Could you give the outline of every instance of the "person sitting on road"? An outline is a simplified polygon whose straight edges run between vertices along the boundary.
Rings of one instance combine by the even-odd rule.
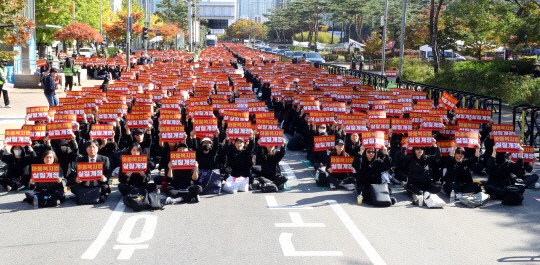
[[[40,197],[40,192],[47,196],[52,200],[57,199],[50,205],[58,205],[64,202],[65,198],[65,194],[64,189],[65,185],[65,181],[62,169],[60,167],[59,176],[57,181],[51,182],[38,182],[36,183],[34,179],[30,179],[29,183],[30,183],[29,191],[25,193],[26,198],[23,200],[31,204],[33,204],[35,196]],[[42,163],[49,165],[54,164],[58,164],[58,159],[54,151],[50,150],[46,150],[41,159]],[[41,205],[46,205],[43,201]]]
[[[190,146],[192,150],[196,151],[196,159],[199,165],[199,170],[214,170],[219,169],[218,156],[222,155],[222,146],[219,142],[219,131],[217,132],[213,139],[206,137],[201,140],[199,145],[196,135],[194,130],[190,134],[190,138],[186,140],[188,146]]]
[[[540,189],[540,183],[538,182],[539,178],[538,174],[526,174],[532,172],[534,167],[534,162],[524,162],[524,164],[522,168],[516,168],[514,174],[524,182],[521,182],[529,188],[536,189]]]
[[[427,150],[431,153],[432,151],[435,155],[426,155],[426,149],[418,147],[413,147],[412,154],[407,156],[406,152],[408,144],[408,140],[403,146],[401,163],[403,163],[406,180],[405,189],[412,195],[414,203],[419,205],[423,205],[423,199],[429,197],[430,193],[435,194],[439,193],[441,190],[441,186],[437,184],[433,181],[433,165],[441,158],[440,151],[436,143],[436,140],[432,138],[432,150]],[[404,181],[405,179],[398,179]]]
[[[150,193],[156,190],[156,183],[149,183],[151,176],[150,168],[147,164],[147,169],[144,171],[135,172],[129,171],[125,173],[121,170],[121,172],[119,175],[119,181],[118,188],[121,194],[125,196],[134,188],[142,188],[146,190]],[[142,154],[142,150],[141,146],[137,143],[133,143],[128,154],[129,155],[134,155],[138,156]]]
[[[225,173],[233,177],[249,177],[249,181],[250,185],[253,184],[254,179],[251,172],[252,163],[248,163],[250,162],[252,157],[251,155],[254,149],[255,145],[253,135],[253,131],[248,144],[246,148],[245,144],[244,139],[240,137],[235,139],[234,144],[229,142],[229,143],[224,145],[224,154],[226,157],[225,169]],[[228,137],[223,141],[228,142]]]
[[[356,181],[356,189],[359,194],[364,194],[364,201],[369,204],[372,199],[370,195],[369,188],[370,184],[382,184],[382,179],[381,177],[382,173],[387,171],[391,166],[391,159],[385,146],[382,150],[383,158],[381,159],[376,156],[377,150],[374,148],[367,148],[366,150],[362,144],[359,152],[355,157],[352,164],[355,173],[354,174]],[[396,201],[394,197],[393,201]]]
[[[252,170],[255,175],[259,176],[258,180],[259,182],[259,190],[268,189],[264,186],[275,186],[275,191],[280,190],[284,188],[284,184],[288,181],[287,177],[283,176],[280,168],[279,163],[285,155],[286,151],[285,145],[287,141],[283,140],[283,143],[279,151],[278,151],[276,146],[262,146],[256,149],[256,153],[253,157],[255,165],[261,165],[259,166],[253,166]],[[257,143],[260,145],[260,138]]]
[[[352,156],[356,156],[360,152],[362,144],[360,140],[360,137],[358,133],[354,133],[350,134],[346,134],[347,136],[345,142],[345,151]]]
[[[196,161],[194,169],[172,169],[172,160],[168,164],[169,169],[166,175],[166,182],[169,184],[165,190],[166,195],[168,196],[166,200],[166,204],[170,204],[184,202],[199,202],[200,198],[199,196],[202,192],[203,188],[199,185],[195,185],[194,182],[198,180],[198,164]],[[179,143],[176,151],[185,152],[189,151],[187,144],[183,143]]]
[[[505,187],[524,182],[514,174],[520,170],[517,169],[523,168],[523,148],[520,147],[517,163],[510,160],[511,154],[506,152],[497,152],[497,148],[495,145],[493,148],[492,156],[488,158],[487,166],[488,180],[485,184],[485,191],[489,194],[491,199],[499,200],[503,199],[505,192]]]
[[[109,158],[98,154],[99,148],[98,142],[94,140],[91,140],[85,143],[86,155],[78,158],[77,163],[83,162],[84,163],[103,163],[103,174],[99,180],[87,181],[82,181],[79,177],[75,176],[75,184],[71,188],[72,193],[76,195],[78,190],[87,187],[100,187],[100,193],[102,203],[104,200],[106,195],[110,194],[111,192],[108,182],[112,172],[110,166]]]
[[[350,177],[349,173],[336,173],[332,171],[331,164],[331,156],[342,156],[347,157],[350,155],[345,152],[344,141],[340,139],[336,140],[334,148],[330,152],[329,158],[326,163],[326,170],[329,174],[321,174],[319,178],[320,181],[329,183],[329,187],[332,189],[336,189],[338,187],[343,187],[349,190],[354,189],[354,178]]]
[[[30,141],[27,147],[19,146],[13,146],[9,153],[6,149],[7,145],[4,145],[2,152],[0,152],[0,160],[5,163],[7,167],[7,171],[2,179],[0,179],[0,184],[8,191],[14,190],[18,191],[23,189],[29,186],[30,174],[30,163],[38,158],[37,157],[36,153],[32,147]]]
[[[462,147],[458,147],[456,143],[449,154],[445,159],[443,169],[443,176],[442,180],[443,184],[443,189],[449,196],[453,190],[457,194],[478,193],[482,191],[479,183],[473,181],[471,170],[474,164],[479,163],[480,147],[478,143],[475,156],[469,158],[465,158],[466,150]]]

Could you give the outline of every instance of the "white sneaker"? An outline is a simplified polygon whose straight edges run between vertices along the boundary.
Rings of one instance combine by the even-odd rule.
[[[6,105],[5,108],[12,108],[12,106],[10,105]]]
[[[355,185],[353,184],[343,184],[340,186],[342,186],[348,190],[353,190],[355,189]]]
[[[330,183],[329,185],[330,189],[336,189],[336,186],[334,184]]]
[[[6,186],[7,191],[11,191],[12,189],[13,188],[9,185]]]
[[[423,197],[426,201],[430,196],[431,194],[427,191],[426,190],[423,194]]]
[[[538,183],[535,183],[534,188],[536,189],[540,189],[540,182],[536,182]]]
[[[174,199],[171,197],[167,197],[165,203],[167,205],[174,204]]]

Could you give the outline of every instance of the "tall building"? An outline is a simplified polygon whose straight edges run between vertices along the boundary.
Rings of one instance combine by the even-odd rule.
[[[283,0],[238,0],[238,9],[237,13],[239,18],[242,19],[254,20],[255,18],[259,18],[264,17],[265,14],[269,13],[269,9],[275,8],[278,1],[281,3]]]

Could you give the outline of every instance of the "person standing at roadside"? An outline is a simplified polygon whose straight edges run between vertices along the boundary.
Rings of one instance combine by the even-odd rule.
[[[52,68],[51,68],[49,76],[45,77],[44,93],[47,99],[50,106],[57,106],[59,102],[57,97],[56,96],[55,92],[57,87],[56,82],[56,69]]]
[[[0,62],[0,89],[3,95],[4,99],[5,107],[7,108],[11,108],[10,102],[9,99],[8,91],[4,89],[4,84],[7,83],[7,71],[6,67],[7,63],[7,60],[3,59]]]

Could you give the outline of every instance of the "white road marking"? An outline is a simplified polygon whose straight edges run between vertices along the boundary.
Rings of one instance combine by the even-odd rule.
[[[343,253],[340,251],[299,251],[295,250],[294,246],[292,243],[292,239],[291,241],[293,234],[291,233],[281,233],[279,240],[284,256],[343,256]]]
[[[81,259],[87,259],[91,260],[95,258],[99,252],[106,243],[117,224],[125,208],[122,198],[118,203],[113,212],[109,218],[96,239],[81,257]]]
[[[157,224],[157,216],[151,215],[136,215],[128,218],[125,222],[117,237],[117,242],[124,244],[139,244],[151,240],[154,235]],[[139,219],[144,219],[144,225],[139,236],[132,239],[132,232],[136,224]]]
[[[387,265],[384,261],[380,256],[375,249],[359,229],[345,211],[336,201],[332,200],[328,200],[327,202],[331,207],[349,231],[360,246],[364,251],[373,264],[378,265]]]
[[[281,166],[283,174],[289,179],[287,180],[295,180],[297,179],[294,173],[293,173],[291,168],[286,162],[280,161],[279,164]]]
[[[293,210],[303,209],[307,209],[312,210],[313,208],[309,206],[279,206],[274,196],[268,195],[266,196],[265,196],[267,203],[269,209],[284,209],[288,210],[295,209]]]
[[[117,258],[119,260],[129,260],[131,257],[134,251],[140,249],[148,249],[149,245],[147,244],[142,245],[138,244],[134,245],[116,245],[112,248],[116,250],[121,250],[120,253]]]
[[[275,223],[275,227],[325,227],[325,223],[305,223],[301,217],[300,213],[294,212],[289,212],[292,222],[290,223]]]

